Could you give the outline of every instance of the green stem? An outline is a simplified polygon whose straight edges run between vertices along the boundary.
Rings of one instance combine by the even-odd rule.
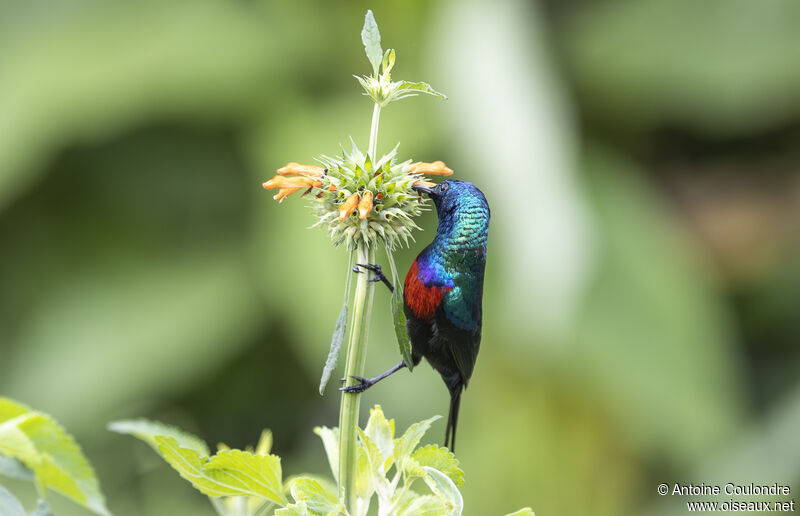
[[[360,394],[351,394],[343,392],[341,401],[339,425],[340,430],[339,471],[339,498],[344,501],[351,515],[359,514],[357,494],[355,488],[357,471],[356,456],[356,429],[359,419]],[[368,281],[369,273],[357,274],[353,305],[353,313],[345,369],[346,386],[358,383],[350,377],[364,375],[370,317],[371,317],[374,283]],[[364,241],[360,239],[356,252],[357,263],[374,263],[375,255],[374,250],[368,247]]]
[[[370,135],[368,152],[373,164],[377,162],[377,139],[379,126],[380,112],[381,108],[379,104],[375,103],[373,111],[371,128]]]

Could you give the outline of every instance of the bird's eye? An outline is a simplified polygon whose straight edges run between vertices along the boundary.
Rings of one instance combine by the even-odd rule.
[[[441,193],[443,193],[447,191],[449,187],[449,184],[445,183],[441,183],[439,187]]]

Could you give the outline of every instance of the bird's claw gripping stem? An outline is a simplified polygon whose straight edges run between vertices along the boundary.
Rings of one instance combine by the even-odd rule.
[[[360,383],[350,386],[342,387],[338,390],[345,392],[353,394],[359,393],[363,392],[377,382],[362,377],[356,376],[351,376],[352,379],[357,381]],[[346,381],[346,378],[342,378],[341,381]]]
[[[374,277],[368,280],[370,282],[376,282],[381,281],[389,288],[390,292],[394,292],[394,288],[393,284],[389,281],[383,273],[380,265],[374,264],[364,264],[356,263],[352,269],[354,273],[358,273],[362,272],[357,268],[359,267],[373,272]]]

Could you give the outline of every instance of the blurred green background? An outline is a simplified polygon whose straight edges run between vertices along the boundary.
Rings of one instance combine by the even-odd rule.
[[[493,209],[480,359],[462,406],[457,453],[466,472],[465,515],[503,514],[529,504],[541,515],[684,515],[686,498],[657,496],[658,482],[776,482],[800,489],[800,72],[800,3],[794,0],[442,1],[341,2],[28,0],[0,2],[0,392],[53,415],[73,432],[96,468],[111,510],[118,515],[212,515],[212,506],[140,442],[105,431],[107,421],[141,415],[178,425],[214,442],[244,447],[269,426],[286,473],[328,471],[313,425],[336,425],[339,401],[334,388],[320,398],[317,387],[347,274],[345,252],[332,247],[298,197],[279,205],[259,185],[289,160],[310,163],[318,154],[334,154],[351,137],[365,147],[372,107],[350,75],[370,69],[358,37],[366,8],[373,8],[386,46],[398,49],[397,79],[427,80],[450,99],[411,98],[384,110],[378,151],[386,152],[400,140],[400,157],[444,162],[484,190]],[[447,392],[438,376],[426,365],[370,389],[361,411],[378,402],[399,427],[447,411]],[[381,372],[398,360],[385,290],[377,289],[367,372]],[[436,216],[426,214],[416,244],[396,256],[403,270],[432,235]],[[88,514],[54,495],[57,515]],[[441,420],[427,438],[441,443],[445,427]]]

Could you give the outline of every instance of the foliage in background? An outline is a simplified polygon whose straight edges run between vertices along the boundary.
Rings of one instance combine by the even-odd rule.
[[[437,156],[496,200],[486,280],[486,309],[481,368],[472,380],[461,418],[459,460],[468,474],[464,515],[492,513],[502,492],[504,512],[535,499],[538,514],[617,516],[622,514],[679,515],[686,511],[653,490],[663,477],[729,480],[730,471],[748,482],[777,475],[796,487],[800,481],[798,354],[800,291],[797,186],[798,154],[797,3],[792,0],[558,2],[436,1],[382,4],[379,14],[385,39],[398,42],[403,77],[427,77],[449,96],[448,103],[416,102],[385,112],[382,139],[398,141],[408,156]],[[304,238],[314,220],[301,203],[267,204],[257,186],[280,162],[313,158],[321,148],[335,149],[344,136],[331,128],[352,128],[355,140],[366,139],[368,107],[352,93],[352,76],[363,68],[363,50],[347,43],[361,28],[362,7],[302,0],[291,2],[197,0],[110,2],[32,0],[0,3],[0,392],[52,414],[74,434],[98,472],[114,514],[207,515],[208,503],[146,450],[101,430],[107,421],[142,414],[242,448],[264,426],[275,431],[275,449],[291,471],[323,471],[316,439],[307,429],[336,419],[332,405],[306,386],[315,383],[341,301],[342,279],[327,271],[347,266],[323,238]],[[378,402],[404,427],[446,404],[439,381],[421,369],[363,395],[369,407]],[[377,310],[368,367],[378,369],[397,360],[389,314]],[[62,496],[48,500],[60,516],[85,516],[89,512]],[[399,268],[410,265],[417,248],[396,253]],[[436,224],[432,213],[418,223],[426,232]],[[560,333],[547,332],[548,317],[559,322]],[[439,420],[425,438],[445,433]],[[590,225],[574,223],[581,209]]]
[[[433,445],[419,447],[420,441],[436,417],[414,424],[400,437],[395,438],[395,421],[386,419],[380,406],[374,406],[364,430],[359,429],[358,468],[356,481],[359,504],[350,514],[338,500],[338,491],[335,484],[339,470],[339,428],[318,427],[314,431],[322,440],[334,479],[307,475],[294,476],[284,481],[279,457],[271,454],[272,434],[264,430],[256,449],[236,450],[220,444],[216,454],[210,457],[208,447],[199,438],[170,426],[142,419],[119,421],[110,424],[109,430],[135,436],[148,444],[185,479],[209,498],[220,516],[256,516],[273,512],[277,516],[366,516],[373,499],[377,499],[377,514],[381,516],[451,515],[456,516],[462,514],[463,500],[456,486],[464,484],[464,476],[455,457],[447,449]],[[429,490],[428,494],[416,493],[410,486],[420,479]],[[513,514],[533,514],[528,508]]]
[[[51,417],[4,397],[0,397],[0,475],[19,480],[34,482],[39,496],[36,509],[29,516],[45,516],[53,514],[45,498],[48,490],[56,491],[101,516],[110,516],[93,469],[72,437]],[[27,516],[22,504],[6,489],[0,485],[0,513],[4,516]]]

